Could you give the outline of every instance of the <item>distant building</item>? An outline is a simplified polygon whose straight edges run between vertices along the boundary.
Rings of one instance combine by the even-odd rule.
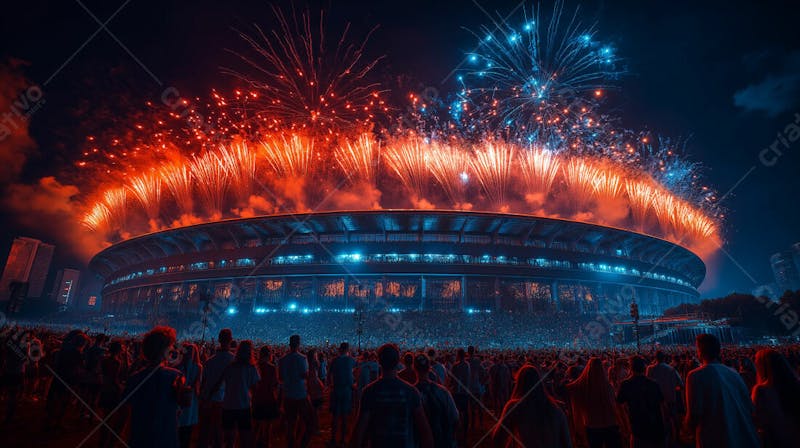
[[[54,252],[54,245],[43,243],[39,240],[25,237],[19,237],[14,239],[11,249],[7,258],[0,282],[0,301],[9,300],[11,283],[18,282],[28,284],[26,297],[37,297],[41,296]]]
[[[78,292],[78,284],[80,276],[80,271],[73,269],[64,269],[59,271],[55,283],[54,282],[53,298],[58,304],[65,307],[74,305],[74,302]]]
[[[797,268],[800,260],[800,244],[793,244],[792,250],[779,252],[774,254],[770,258],[770,263],[778,290],[780,294],[787,290],[796,290],[800,289],[800,269]]]

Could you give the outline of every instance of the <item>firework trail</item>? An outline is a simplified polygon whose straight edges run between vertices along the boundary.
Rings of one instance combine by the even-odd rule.
[[[359,127],[371,123],[376,113],[387,111],[378,83],[368,81],[368,75],[382,58],[368,59],[364,54],[365,44],[375,29],[374,27],[360,44],[349,43],[350,24],[346,26],[330,52],[328,46],[324,13],[320,12],[319,19],[315,21],[308,10],[300,16],[288,17],[277,8],[273,9],[279,28],[266,32],[254,24],[254,34],[239,33],[251,51],[251,56],[233,51],[252,71],[252,76],[237,70],[222,69],[227,73],[245,82],[256,94],[257,104],[263,114],[279,121],[284,128],[296,129],[313,128],[332,134],[344,128]]]
[[[229,178],[234,193],[240,203],[246,203],[248,199],[253,192],[255,183],[257,180],[257,154],[249,149],[248,144],[242,143],[241,144],[225,145],[220,146],[219,150],[219,154]]]
[[[84,215],[82,222],[88,229],[94,232],[104,232],[109,224],[110,220],[110,213],[106,205],[102,203],[95,203],[89,212]]]
[[[314,140],[309,138],[303,137],[297,134],[293,134],[287,138],[284,134],[279,137],[273,137],[267,140],[261,142],[262,152],[272,172],[281,177],[302,177],[311,173],[314,154]]]
[[[526,190],[530,193],[542,193],[546,194],[550,192],[554,180],[558,174],[560,165],[559,161],[553,152],[537,148],[519,150],[519,160],[522,176]]]
[[[190,165],[184,162],[175,163],[174,162],[162,167],[160,174],[170,193],[183,214],[189,215],[193,214],[194,204],[193,187],[194,179],[190,170]]]
[[[114,188],[104,192],[103,197],[103,201],[108,211],[108,215],[110,224],[119,228],[123,228],[125,225],[127,213],[127,190],[124,188]]]
[[[349,140],[336,148],[335,159],[342,171],[349,178],[352,184],[363,180],[374,187],[376,183],[380,158],[380,145],[371,134],[363,133],[354,141]]]
[[[653,205],[653,201],[655,194],[655,190],[652,185],[643,181],[630,179],[625,182],[625,189],[629,202],[634,224],[638,231],[643,231],[646,220],[647,214]]]
[[[470,155],[465,151],[455,146],[433,143],[433,151],[430,151],[428,159],[428,167],[437,182],[444,190],[451,204],[456,208],[462,208],[465,204],[466,185],[469,180]]]
[[[603,166],[598,169],[597,175],[592,182],[593,193],[601,200],[605,200],[620,197],[623,186],[623,184],[621,176],[615,172],[613,168],[609,166]]]
[[[162,178],[156,173],[149,173],[131,179],[128,186],[130,190],[143,207],[149,220],[154,221],[158,220],[160,207],[162,187]]]
[[[506,206],[506,198],[512,174],[512,168],[516,151],[515,147],[509,144],[498,142],[487,142],[482,149],[477,149],[471,161],[472,169],[488,198],[499,209]]]
[[[574,196],[574,203],[579,210],[585,207],[594,194],[594,182],[600,172],[597,166],[586,160],[575,158],[571,158],[563,167],[563,175],[566,186]]]
[[[226,169],[224,161],[218,152],[210,151],[202,155],[194,157],[190,165],[190,169],[197,182],[197,189],[202,201],[210,215],[214,216],[220,214],[223,210],[223,203],[231,182],[229,171]]]
[[[384,159],[387,165],[390,169],[407,189],[407,190],[413,194],[415,199],[422,199],[426,196],[429,182],[430,172],[427,165],[429,158],[428,154],[430,150],[429,144],[425,143],[422,139],[415,137],[409,137],[400,139],[387,147],[383,153]]]

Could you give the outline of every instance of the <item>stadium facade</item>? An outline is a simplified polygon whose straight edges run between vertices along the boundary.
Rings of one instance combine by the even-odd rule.
[[[250,313],[338,311],[351,312],[357,308],[393,310],[450,310],[474,313],[500,310],[590,312],[624,306],[612,312],[627,312],[627,305],[634,296],[643,315],[652,315],[676,304],[698,300],[697,288],[707,273],[701,258],[687,249],[664,240],[624,230],[578,222],[522,215],[457,211],[413,210],[375,210],[276,215],[219,221],[146,234],[114,244],[94,256],[89,266],[104,279],[102,308],[109,313],[130,316],[150,317],[175,313],[201,313],[206,303],[223,303],[228,313]]]

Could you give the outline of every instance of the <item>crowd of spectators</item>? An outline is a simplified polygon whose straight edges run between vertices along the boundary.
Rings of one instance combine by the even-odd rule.
[[[332,447],[444,447],[481,445],[541,447],[662,447],[669,446],[794,447],[800,439],[800,346],[757,347],[725,346],[708,333],[698,336],[695,347],[676,346],[640,353],[632,349],[539,347],[535,349],[463,346],[456,344],[419,350],[420,338],[411,345],[370,342],[358,353],[348,343],[307,345],[296,333],[281,344],[262,344],[226,328],[215,334],[215,341],[180,340],[172,327],[158,326],[140,336],[128,336],[34,328],[5,328],[0,356],[4,422],[13,425],[21,403],[43,400],[43,430],[57,433],[76,418],[103,421],[98,427],[100,445],[142,447],[271,446],[277,439],[291,447],[323,442]],[[326,414],[331,415],[330,428],[321,428]],[[481,435],[487,420],[492,429]],[[481,341],[482,334],[476,333],[472,340]]]

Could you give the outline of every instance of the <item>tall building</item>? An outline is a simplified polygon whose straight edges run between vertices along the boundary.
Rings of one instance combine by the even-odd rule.
[[[14,240],[6,262],[0,282],[0,301],[10,300],[10,287],[13,282],[28,283],[27,297],[39,297],[42,292],[54,251],[54,246],[43,243],[39,240],[25,237],[18,237]]]
[[[50,269],[50,265],[54,254],[55,246],[48,244],[40,243],[37,250],[30,273],[28,281],[29,285],[28,293],[27,297],[36,298],[41,297]]]
[[[55,283],[54,282],[53,298],[60,306],[69,306],[73,305],[74,300],[78,292],[78,283],[80,276],[80,271],[67,268],[59,271]]]
[[[790,251],[784,251],[773,254],[770,258],[770,262],[778,290],[780,295],[787,290],[796,290],[800,289],[800,271],[798,268],[796,249],[799,247],[796,243]]]

